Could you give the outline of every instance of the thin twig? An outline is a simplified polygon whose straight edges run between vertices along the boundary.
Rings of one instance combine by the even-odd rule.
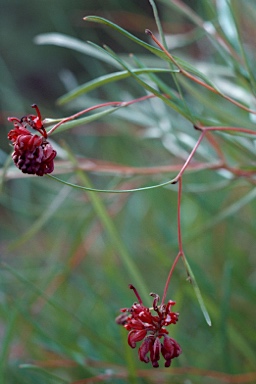
[[[256,114],[256,111],[252,110],[244,105],[240,103],[211,86],[203,81],[198,79],[198,78],[191,74],[182,67],[174,58],[168,51],[154,35],[149,29],[145,29],[147,30],[145,31],[159,47],[166,55],[171,61],[174,65],[175,64],[180,71],[181,74],[198,84],[204,87],[210,91],[214,93],[219,95],[238,107],[250,113],[255,114]]]
[[[59,126],[65,123],[73,120],[87,113],[97,109],[110,106],[115,107],[125,107],[135,103],[143,101],[157,96],[151,94],[135,99],[131,100],[127,102],[115,101],[103,103],[87,108],[77,113],[63,119],[58,123],[52,127],[50,131],[49,130],[48,135],[52,134]]]

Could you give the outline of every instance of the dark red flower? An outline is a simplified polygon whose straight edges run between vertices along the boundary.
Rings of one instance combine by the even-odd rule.
[[[127,308],[121,309],[122,314],[117,317],[116,322],[121,325],[122,325],[129,331],[128,338],[128,343],[132,349],[136,347],[136,343],[142,341],[138,351],[139,359],[147,364],[150,360],[153,367],[159,367],[158,360],[159,362],[161,353],[165,360],[165,367],[169,367],[173,358],[178,357],[182,351],[178,343],[172,338],[168,336],[168,332],[165,327],[171,324],[177,324],[179,314],[172,311],[172,307],[176,303],[170,300],[165,304],[159,304],[159,296],[153,293],[149,294],[153,297],[153,307],[151,308],[145,307],[136,289],[131,284],[129,288],[133,290],[139,302],[133,304],[131,308]],[[153,310],[156,314],[155,315],[151,314]]]
[[[10,117],[7,119],[14,124],[14,128],[8,133],[8,138],[12,143],[14,147],[14,152],[12,153],[12,157],[16,166],[24,173],[30,174],[34,174],[41,176],[52,172],[54,168],[54,163],[53,161],[57,154],[50,144],[47,140],[47,133],[42,123],[40,111],[35,104],[31,106],[37,110],[37,116],[33,115],[28,115],[21,118],[20,120],[15,117]],[[28,128],[36,129],[42,136],[39,136],[30,132]]]

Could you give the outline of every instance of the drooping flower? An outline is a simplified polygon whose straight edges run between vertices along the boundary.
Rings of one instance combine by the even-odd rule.
[[[57,152],[53,149],[51,145],[47,140],[47,133],[43,125],[40,111],[37,105],[33,104],[32,107],[36,109],[37,115],[28,115],[19,119],[15,117],[9,117],[8,120],[14,124],[14,128],[8,134],[8,138],[14,147],[14,152],[12,153],[12,157],[16,166],[24,173],[31,174],[35,174],[39,176],[50,173],[54,170],[54,163],[53,161],[56,156]],[[41,136],[32,133],[29,129],[29,127],[39,132]]]
[[[158,367],[161,354],[165,360],[165,367],[170,367],[172,359],[179,356],[182,351],[180,345],[171,337],[167,336],[169,333],[165,327],[171,324],[177,324],[179,314],[172,311],[172,307],[176,303],[170,299],[166,304],[159,304],[159,296],[153,293],[149,294],[153,297],[153,304],[152,308],[145,307],[137,291],[133,285],[128,286],[133,290],[138,300],[138,303],[134,303],[131,308],[125,308],[121,309],[122,314],[117,317],[116,322],[121,325],[122,325],[129,331],[128,338],[128,343],[132,349],[136,347],[136,343],[142,341],[138,351],[139,359],[147,364],[150,360],[153,367]],[[154,310],[155,315],[151,314]]]

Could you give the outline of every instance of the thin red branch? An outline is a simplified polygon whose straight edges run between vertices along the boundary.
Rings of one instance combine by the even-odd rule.
[[[199,126],[199,129],[203,131],[231,131],[235,132],[248,134],[251,135],[256,135],[256,131],[253,130],[240,127],[227,127],[223,126],[223,127],[218,126],[202,127]]]
[[[182,188],[182,177],[179,178],[178,187],[178,197],[177,214],[177,223],[178,233],[178,237],[179,253],[182,254],[183,254],[182,236],[181,225],[181,206]]]
[[[157,96],[151,94],[135,99],[131,100],[127,102],[115,101],[102,103],[88,108],[81,111],[77,113],[63,119],[58,123],[52,127],[50,131],[49,130],[48,135],[52,134],[59,126],[65,123],[73,120],[87,113],[97,109],[110,106],[115,107],[125,107],[135,103],[143,101]]]
[[[212,25],[212,27],[210,31],[209,32],[209,28],[207,28],[207,24],[197,13],[181,0],[169,0],[173,3],[189,18],[198,26],[203,29],[206,33],[216,40],[236,61],[243,65],[245,63],[242,59],[226,39],[218,33],[217,29]]]
[[[182,187],[182,177],[180,177],[178,181],[178,194],[177,215],[177,225],[178,237],[179,251],[173,263],[167,278],[165,285],[161,304],[164,304],[168,289],[170,282],[171,277],[176,266],[180,258],[184,256],[182,241],[181,220],[181,207]]]
[[[250,113],[255,114],[256,114],[256,111],[252,110],[244,105],[240,103],[228,96],[224,94],[215,88],[194,76],[184,69],[182,67],[174,58],[162,44],[154,35],[150,30],[146,29],[146,31],[145,31],[159,47],[166,55],[171,61],[179,69],[181,74],[198,84],[202,86],[212,92],[219,95],[238,107]]]
[[[173,263],[167,278],[164,289],[162,300],[162,304],[164,303],[170,282],[171,277],[180,257],[184,257],[183,246],[182,241],[181,218],[181,208],[182,186],[182,176],[189,164],[197,150],[206,133],[212,131],[233,131],[247,133],[252,134],[256,134],[256,132],[244,128],[228,127],[194,127],[197,129],[201,130],[201,134],[195,145],[183,166],[178,174],[174,179],[173,183],[178,182],[178,193],[177,216],[177,225],[178,239],[179,251]],[[221,167],[226,169],[230,171],[234,174],[238,176],[248,176],[248,171],[239,170],[235,168],[228,167],[225,163],[225,160],[223,154],[220,149],[213,137],[208,137],[209,142],[216,151],[221,159],[222,163]]]
[[[181,256],[183,256],[183,252],[181,255],[180,251],[175,258],[171,268],[168,275],[165,285],[161,302],[161,304],[165,304],[164,303],[167,293],[171,277],[176,266]]]
[[[184,172],[188,166],[194,155],[199,146],[205,135],[206,131],[202,130],[201,134],[193,149],[187,159],[180,171],[173,181],[173,185],[174,184],[179,181],[179,180]]]

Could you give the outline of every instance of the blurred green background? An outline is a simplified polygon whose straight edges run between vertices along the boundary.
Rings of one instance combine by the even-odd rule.
[[[191,285],[186,280],[184,264],[179,263],[172,278],[168,298],[177,301],[175,309],[180,313],[179,323],[169,333],[182,345],[183,355],[174,360],[171,368],[156,370],[138,361],[136,352],[127,347],[127,332],[116,325],[114,321],[121,307],[130,307],[135,300],[127,285],[136,284],[128,264],[130,260],[141,280],[143,300],[148,303],[149,298],[143,292],[162,294],[166,278],[178,250],[177,231],[177,185],[128,194],[90,194],[68,187],[46,177],[26,177],[13,167],[5,173],[11,150],[6,136],[12,125],[6,121],[7,116],[21,116],[32,113],[30,105],[37,102],[44,117],[54,118],[65,116],[104,101],[128,100],[145,95],[145,90],[132,78],[101,87],[66,105],[58,105],[57,99],[80,84],[118,70],[110,64],[72,49],[53,45],[38,45],[33,41],[37,35],[56,32],[101,45],[106,44],[128,62],[133,62],[129,54],[133,53],[146,65],[166,68],[166,64],[112,29],[83,21],[84,16],[92,14],[111,20],[143,40],[151,44],[144,32],[146,27],[158,33],[149,1],[101,0],[8,1],[0,0],[1,16],[1,41],[0,66],[1,138],[0,161],[2,166],[0,208],[1,221],[0,322],[0,383],[16,384],[81,383],[107,382],[116,383],[232,383],[240,377],[240,383],[255,383],[256,349],[255,306],[256,285],[255,264],[255,177],[250,179],[235,176],[226,170],[207,170],[186,173],[184,177],[181,215],[184,249],[196,277],[212,321],[212,328],[206,324]],[[86,166],[97,164],[98,168],[87,175],[93,187],[107,189],[126,189],[161,183],[175,176],[176,172],[148,175],[119,172],[119,166],[152,167],[183,164],[198,137],[190,122],[159,100],[155,99],[119,111],[106,118],[54,135],[53,139],[59,155],[55,174],[68,181],[81,185],[88,185],[88,179],[65,166],[67,159],[65,145]],[[169,1],[156,1],[164,31],[175,55],[185,59],[223,87],[224,92],[230,92],[242,102],[250,101],[250,106],[255,109],[252,90],[255,73],[255,25],[256,9],[254,1],[230,1],[239,16],[241,37],[251,64],[252,73],[248,80],[244,74],[248,68],[236,66],[234,58],[228,60],[219,47],[209,42],[204,31]],[[218,97],[198,87],[191,88],[184,82],[183,96],[192,112],[221,125],[235,124],[254,129],[254,117]],[[234,24],[226,6],[228,1],[185,1],[198,16],[212,25],[242,54],[232,31]],[[255,170],[255,141],[245,137],[229,137],[217,136],[229,164],[234,167]],[[217,156],[205,140],[198,152],[197,161],[216,162]],[[158,75],[161,80],[175,88],[173,80],[168,75]],[[110,165],[111,170],[107,173],[102,165]]]

